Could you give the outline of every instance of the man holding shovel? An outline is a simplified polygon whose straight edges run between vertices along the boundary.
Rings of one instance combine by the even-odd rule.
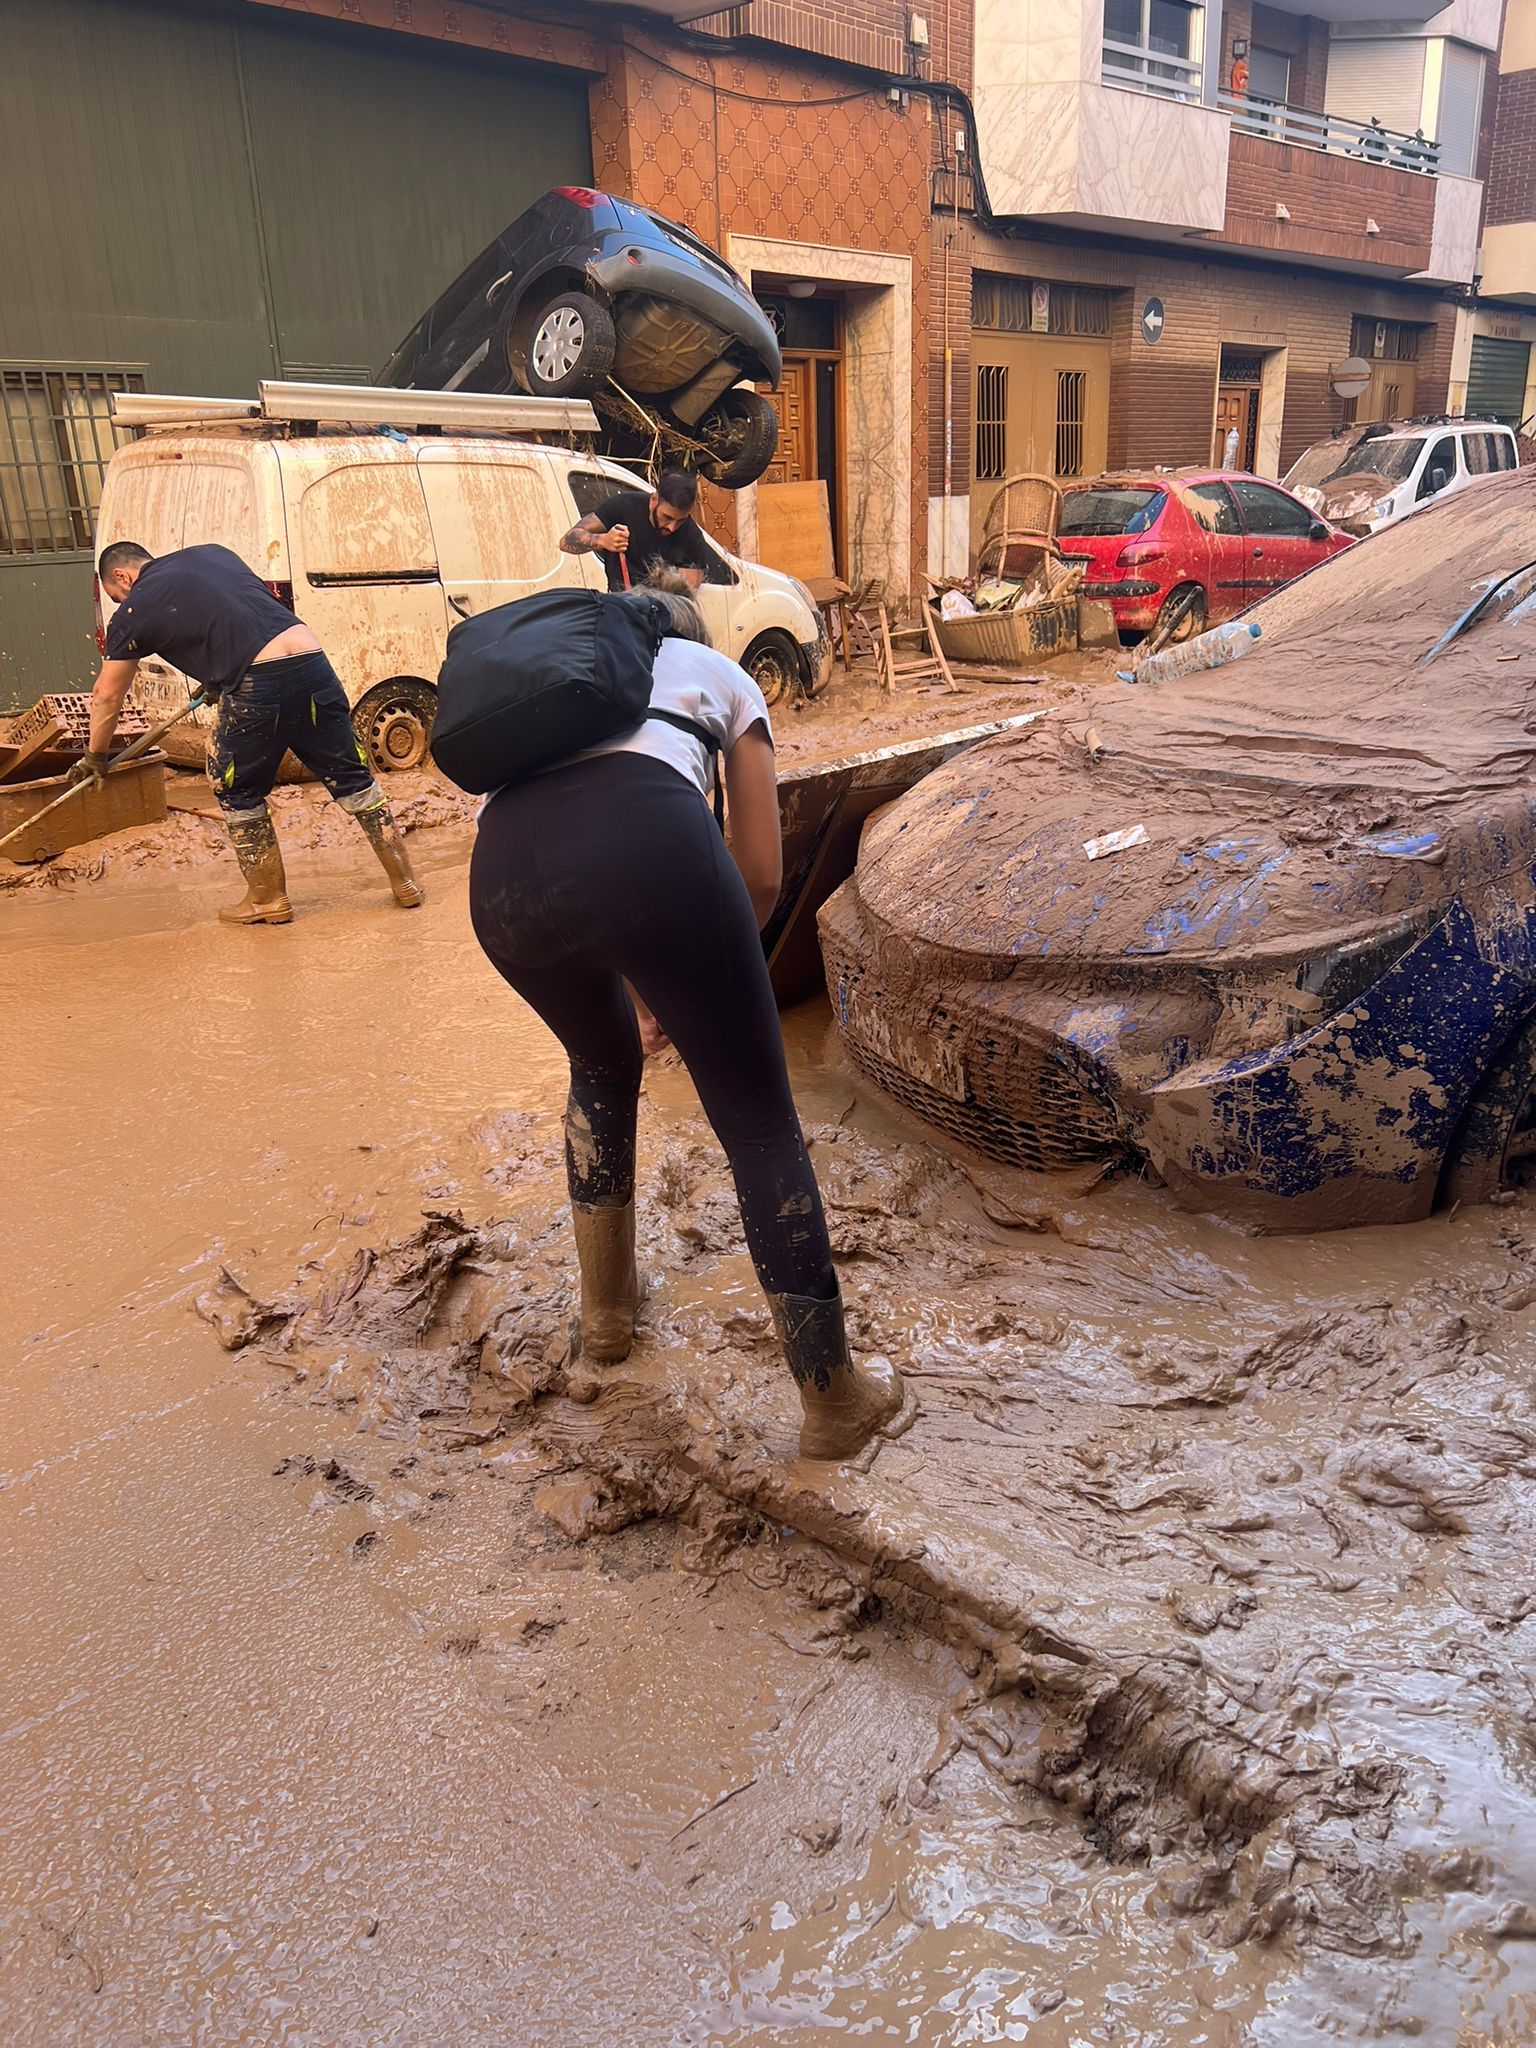
[[[243,901],[218,912],[222,921],[235,924],[286,924],[292,919],[282,858],[267,804],[283,755],[289,748],[357,820],[383,866],[398,904],[410,908],[424,901],[393,818],[354,734],[346,694],[314,635],[231,550],[218,545],[193,546],[156,558],[136,542],[120,541],[106,547],[97,566],[101,588],[118,605],[106,629],[105,659],[92,691],[89,746],[77,773],[100,779],[108,770],[107,750],[140,659],[155,654],[190,676],[219,706],[208,770],[247,888]]]
[[[697,501],[697,479],[690,473],[672,469],[662,473],[653,492],[619,492],[570,530],[559,543],[566,554],[596,553],[602,556],[610,590],[641,584],[658,564],[682,570],[695,590],[710,574],[716,561],[692,513]]]

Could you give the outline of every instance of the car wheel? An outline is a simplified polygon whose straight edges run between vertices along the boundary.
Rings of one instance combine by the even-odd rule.
[[[427,757],[437,701],[435,689],[418,678],[394,678],[370,689],[352,710],[352,724],[359,744],[375,774],[420,767]]]
[[[727,390],[700,422],[696,433],[708,452],[698,463],[699,471],[708,480],[723,488],[738,489],[755,481],[772,462],[777,449],[778,415],[769,400],[760,393],[738,387]]]
[[[773,705],[802,688],[803,674],[799,652],[792,638],[781,630],[771,629],[761,634],[748,648],[742,665],[757,684],[767,704]]]
[[[1166,644],[1178,643],[1194,637],[1206,629],[1207,605],[1205,594],[1197,585],[1185,584],[1175,588],[1162,603],[1154,629],[1154,635],[1163,634]],[[1181,609],[1183,614],[1176,619],[1174,614]]]
[[[605,382],[612,368],[615,348],[614,325],[606,307],[584,292],[569,292],[551,301],[536,317],[528,333],[522,369],[531,395],[548,397],[591,394]]]
[[[1439,1189],[1440,1205],[1486,1202],[1502,1191],[1536,1185],[1536,1019],[1528,1020],[1500,1051],[1477,1084],[1446,1157]]]

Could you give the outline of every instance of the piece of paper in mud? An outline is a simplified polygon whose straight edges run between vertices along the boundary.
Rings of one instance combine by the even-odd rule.
[[[1083,843],[1083,849],[1088,859],[1093,860],[1149,843],[1149,835],[1144,822],[1133,826],[1110,832]]]

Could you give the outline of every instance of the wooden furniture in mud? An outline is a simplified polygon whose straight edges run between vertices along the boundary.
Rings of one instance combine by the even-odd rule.
[[[50,859],[66,849],[106,835],[161,821],[166,815],[165,779],[166,755],[156,750],[114,769],[103,783],[85,786],[66,804],[59,804],[44,816],[36,816],[69,790],[69,773],[79,757],[77,752],[52,750],[37,755],[32,764],[32,779],[0,785],[0,836],[34,821],[0,852],[0,858],[28,864]]]

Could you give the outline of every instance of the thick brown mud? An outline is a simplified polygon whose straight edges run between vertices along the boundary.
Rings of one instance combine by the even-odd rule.
[[[679,1068],[652,1064],[643,1114],[642,1260],[651,1290],[631,1364],[595,1375],[568,1356],[573,1254],[561,1208],[558,1053],[480,960],[467,933],[458,837],[429,834],[426,910],[400,918],[373,868],[300,846],[289,861],[298,921],[283,932],[229,932],[210,921],[226,877],[194,864],[151,890],[12,898],[0,939],[17,1003],[3,1081],[15,1144],[13,1354],[3,1377],[4,1657],[14,1680],[0,1730],[0,2001],[18,2043],[810,2043],[833,2037],[944,2044],[1517,2044],[1536,2033],[1530,1604],[1536,1224],[1521,1206],[1318,1240],[1258,1240],[1175,1212],[1149,1188],[1033,1182],[943,1158],[847,1080],[816,1004],[788,1024],[858,1343],[899,1363],[915,1399],[867,1471],[831,1474],[793,1462],[794,1412],[713,1144]]]

